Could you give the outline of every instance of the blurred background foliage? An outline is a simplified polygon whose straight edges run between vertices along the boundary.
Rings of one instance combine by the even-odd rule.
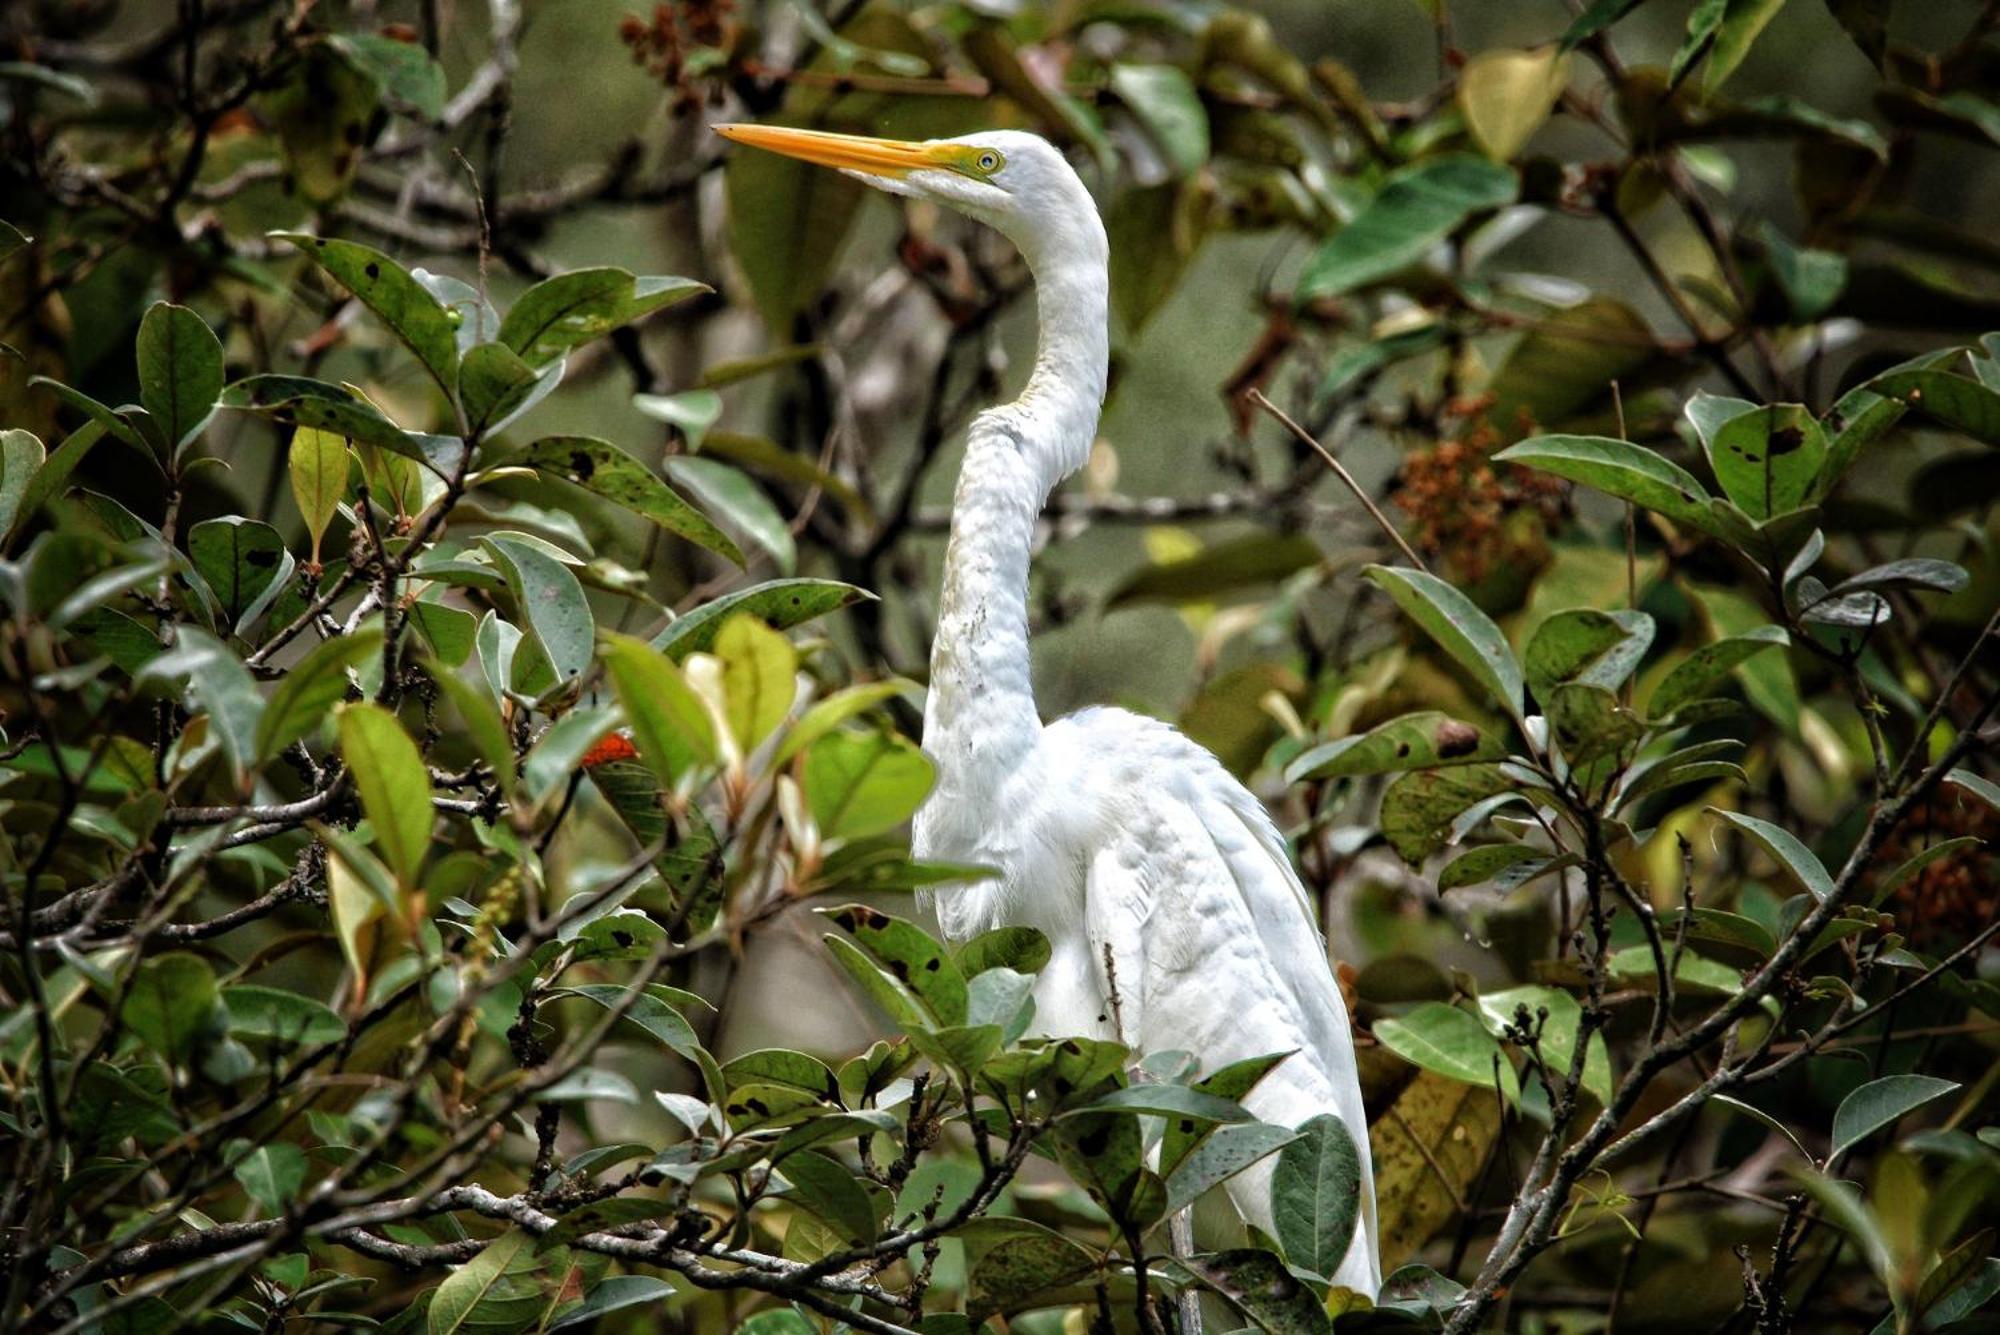
[[[1392,1256],[1471,1284],[1537,1147],[1562,1132],[1512,1009],[1651,997],[1638,905],[1582,934],[1580,874],[1499,852],[1439,883],[1443,843],[1494,830],[1474,791],[1426,830],[1395,825],[1375,772],[1317,749],[1420,710],[1546,749],[1468,661],[1521,653],[1537,696],[1535,637],[1560,611],[1643,611],[1654,628],[1624,670],[1647,699],[1709,643],[1791,645],[1723,662],[1711,681],[1747,710],[1690,724],[1696,770],[1625,814],[1628,845],[1591,851],[1697,941],[1670,1018],[1679,1034],[1778,950],[1809,910],[1789,847],[1728,835],[1713,806],[1791,829],[1828,873],[1861,846],[1872,910],[1766,980],[1784,1031],[1730,1038],[1803,1054],[1738,1111],[1689,1118],[1640,1157],[1565,1187],[1547,1257],[1484,1318],[1520,1330],[1851,1329],[1968,1323],[1991,1293],[1994,879],[1991,738],[2000,385],[1986,332],[2000,327],[2000,7],[1974,0],[1645,0],[1222,4],[1169,0],[520,5],[21,0],[0,17],[0,421],[11,433],[0,488],[10,569],[7,810],[17,945],[42,871],[55,904],[147,850],[150,826],[74,862],[49,831],[82,805],[48,743],[94,753],[81,719],[158,760],[154,786],[234,835],[269,825],[281,856],[216,860],[198,895],[145,901],[124,929],[60,920],[69,986],[133,986],[164,925],[270,900],[266,912],[214,932],[215,969],[308,994],[357,1022],[371,962],[408,982],[418,956],[328,922],[325,860],[418,881],[370,806],[371,855],[268,808],[341,786],[324,771],[167,760],[219,705],[169,671],[60,598],[124,567],[74,534],[163,535],[205,582],[100,589],[154,644],[204,596],[217,653],[273,680],[296,669],[306,630],[366,631],[368,606],[312,600],[342,573],[391,567],[386,671],[340,662],[458,786],[436,796],[448,842],[416,902],[451,913],[518,861],[552,906],[602,887],[660,828],[658,790],[699,792],[732,867],[726,905],[666,870],[630,910],[665,920],[676,983],[716,1004],[701,1039],[722,1060],[776,1047],[841,1058],[883,1030],[794,894],[873,890],[897,914],[926,873],[883,844],[927,783],[915,731],[942,537],[963,424],[1020,382],[1033,349],[1032,288],[1008,246],[971,225],[776,157],[726,154],[709,121],[747,118],[913,138],[1028,127],[1064,145],[1101,202],[1113,243],[1114,377],[1097,453],[1050,505],[1035,580],[1037,687],[1050,714],[1107,701],[1178,721],[1280,810],[1355,1000]],[[589,650],[595,628],[754,677],[799,669],[838,709],[776,762],[591,752],[672,669]],[[469,420],[474,382],[435,376],[364,254],[309,265],[279,232],[351,238],[414,272],[455,323],[453,368],[554,274],[613,265],[585,338],[517,341],[480,398],[503,431]],[[1249,392],[1266,394],[1341,458],[1435,571],[1506,637],[1473,653],[1423,637],[1359,571],[1390,550],[1364,510]],[[1692,521],[1576,467],[1498,451],[1550,435],[1635,442],[1679,461],[1738,516]],[[513,739],[493,754],[400,694],[419,655],[484,679]],[[217,340],[224,411],[166,440],[161,370],[187,311]],[[675,1110],[579,1084],[557,1101],[562,1150],[663,1140]],[[1885,1115],[1929,1139],[1841,1166],[1836,1113],[1865,1085]],[[469,448],[478,472],[345,446],[358,414]],[[1006,1206],[1085,1235],[1103,1216],[1055,1171],[1033,1171]],[[593,1064],[633,1090],[701,1088],[666,1048],[614,1042]],[[400,1271],[385,1252],[352,1321],[392,1317],[469,1248]],[[1609,1005],[1605,1065],[1572,1072],[1596,1101],[1646,1050],[1644,1006]],[[7,973],[9,1089],[34,1087],[33,962]],[[749,608],[794,634],[783,650],[742,625],[718,646],[718,597],[792,578]],[[548,1060],[492,1013],[479,1040],[481,1079]],[[682,1293],[658,1320],[718,1329],[766,1299]],[[1713,1053],[1635,1090],[1626,1127],[1683,1097]],[[307,766],[384,742],[358,709],[313,744]],[[285,1201],[238,1171],[213,1218],[269,1218]],[[958,1200],[980,1168],[951,1140],[921,1181]],[[272,407],[224,376],[309,375],[322,388]],[[133,1066],[186,1067],[173,1030],[141,1019]],[[585,601],[581,627],[540,623],[528,603],[551,583]],[[454,957],[470,962],[516,923],[492,898]],[[536,444],[611,441],[645,474],[625,490],[592,471],[623,457]],[[318,1302],[261,1294],[242,1320],[276,1329]],[[1948,562],[1957,573],[1841,583],[1897,559]],[[1015,1331],[1089,1327],[1089,1305],[1014,1318]],[[1516,1099],[1498,1099],[1476,1074],[1504,1042]],[[541,654],[506,667],[481,616]],[[1964,782],[1912,781],[1957,743]],[[1304,1315],[1237,1306],[1266,1329],[1314,1328]],[[59,1270],[17,1212],[15,1254]],[[956,1238],[935,1276],[942,1294],[965,1282]],[[134,682],[113,690],[82,670],[103,654]],[[498,1157],[549,1153],[524,1124]],[[771,1306],[769,1330],[831,1318]],[[1761,499],[1728,459],[1761,459]]]

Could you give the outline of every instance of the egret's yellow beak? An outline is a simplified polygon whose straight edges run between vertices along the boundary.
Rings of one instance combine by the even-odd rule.
[[[747,124],[715,124],[715,132],[730,140],[824,166],[893,178],[902,178],[914,170],[946,167],[937,147],[919,143],[793,128]]]

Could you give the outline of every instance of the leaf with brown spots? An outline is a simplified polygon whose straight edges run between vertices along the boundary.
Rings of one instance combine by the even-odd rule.
[[[744,559],[738,546],[705,516],[635,458],[607,441],[584,436],[554,436],[538,440],[508,461],[578,485],[647,518],[664,529],[741,565]]]
[[[1286,770],[1287,782],[1393,772],[1496,760],[1506,755],[1499,741],[1475,727],[1453,719],[1439,711],[1424,711],[1396,717],[1364,734],[1339,739],[1314,747],[1296,758]]]
[[[1393,1106],[1370,1128],[1376,1174],[1380,1256],[1385,1271],[1402,1264],[1454,1218],[1492,1149],[1500,1131],[1500,1104],[1495,1091],[1424,1071],[1405,1089]]]

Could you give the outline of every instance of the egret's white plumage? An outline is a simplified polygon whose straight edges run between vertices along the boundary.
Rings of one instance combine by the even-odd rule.
[[[1188,1050],[1211,1069],[1244,1057],[1292,1051],[1244,1102],[1261,1119],[1291,1126],[1324,1112],[1337,1113],[1361,1150],[1361,1202],[1355,1238],[1332,1280],[1373,1296],[1380,1283],[1375,1202],[1349,1021],[1312,908],[1266,810],[1210,753],[1161,722],[1099,707],[1044,726],[1033,702],[1027,620],[1028,569],[1035,521],[1053,487],[1085,462],[1097,429],[1108,360],[1108,244],[1094,201],[1061,154],[1036,136],[1003,131],[913,145],[741,127],[731,137],[835,166],[890,192],[933,198],[997,228],[1017,246],[1036,278],[1040,344],[1024,393],[974,420],[956,492],[942,585],[923,743],[938,767],[937,787],[916,818],[915,849],[921,857],[997,867],[999,878],[939,894],[940,926],[956,940],[1002,924],[1037,927],[1051,941],[1054,955],[1035,986],[1036,1026],[1042,1033],[1116,1038],[1142,1051]],[[1243,1218],[1269,1232],[1271,1159],[1226,1184]]]

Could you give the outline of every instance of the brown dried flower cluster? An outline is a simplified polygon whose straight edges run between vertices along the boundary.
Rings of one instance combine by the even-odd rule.
[[[1902,824],[1886,838],[1876,856],[1877,875],[1885,875],[1922,850],[1953,838],[1971,836],[1982,841],[1942,855],[1900,885],[1886,906],[1895,913],[1899,929],[1917,948],[1963,940],[2000,916],[2000,857],[1993,852],[1992,840],[2000,834],[2000,817],[1982,803],[1945,788],[1911,811]]]
[[[698,72],[689,58],[700,48],[727,48],[737,31],[733,0],[680,0],[676,3],[657,3],[650,20],[629,14],[620,22],[619,35],[635,60],[668,87],[677,89],[690,99],[695,97]]]
[[[1568,485],[1549,474],[1493,463],[1489,455],[1503,442],[1488,418],[1490,396],[1453,400],[1442,413],[1447,425],[1457,424],[1458,434],[1408,456],[1399,471],[1394,494],[1397,505],[1415,521],[1417,546],[1448,563],[1456,574],[1468,581],[1479,581],[1526,542],[1539,548],[1541,539],[1561,524],[1568,514]],[[1531,521],[1524,528],[1514,517],[1523,515]]]

